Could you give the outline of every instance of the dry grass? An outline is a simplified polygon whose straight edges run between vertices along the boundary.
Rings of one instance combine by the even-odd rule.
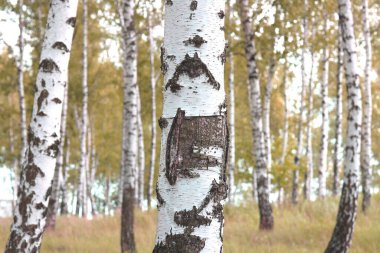
[[[224,252],[233,252],[246,253],[250,252],[271,253],[281,252],[304,253],[319,253],[323,251],[329,240],[335,221],[337,206],[337,200],[327,200],[323,202],[302,203],[295,207],[284,205],[275,207],[275,230],[271,232],[259,232],[257,212],[255,205],[236,207],[227,206],[225,212]],[[92,221],[88,221],[74,217],[59,217],[56,230],[47,232],[43,240],[42,253],[98,253],[108,253],[119,252],[119,216],[102,218],[98,217]],[[373,206],[366,216],[359,211],[351,253],[367,253],[380,252],[380,209],[379,196],[373,200]],[[151,252],[154,245],[156,213],[152,212],[136,212],[136,239],[139,252]],[[0,219],[0,252],[4,247],[6,238],[9,230],[10,219]]]

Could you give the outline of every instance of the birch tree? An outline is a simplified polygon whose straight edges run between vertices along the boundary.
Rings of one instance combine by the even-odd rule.
[[[135,187],[136,170],[138,150],[137,141],[137,96],[138,92],[137,87],[137,61],[136,38],[136,33],[134,25],[134,9],[135,5],[134,0],[124,0],[121,2],[122,14],[122,36],[124,53],[123,58],[124,90],[123,113],[124,111],[123,120],[123,141],[122,146],[124,154],[123,182],[121,229],[121,252],[136,252],[133,227],[134,221]]]
[[[371,85],[371,81],[370,77],[372,56],[371,43],[371,38],[368,17],[368,0],[362,0],[362,22],[364,37],[366,55],[365,56],[365,83],[364,87],[363,120],[363,124],[361,154],[361,160],[362,184],[363,198],[362,205],[362,209],[364,212],[368,209],[370,205],[371,195],[371,179],[372,175],[371,162],[371,139],[372,117],[372,104]]]
[[[68,172],[70,161],[70,142],[69,138],[66,138],[65,161],[62,172],[62,181],[60,182],[61,200],[61,204],[60,208],[61,212],[61,215],[67,215],[68,213],[68,207],[67,200],[68,202],[67,191],[67,184]]]
[[[354,31],[354,24],[351,4],[351,0],[339,0],[339,23],[341,27],[342,37],[342,43],[344,54],[344,64],[346,75],[347,94],[348,106],[347,125],[346,142],[344,162],[344,179],[335,228],[330,241],[324,253],[331,253],[340,252],[344,253],[348,252],[352,239],[352,235],[356,218],[358,190],[358,181],[360,161],[361,134],[362,112],[362,103],[360,85],[359,81],[358,66],[355,36]]]
[[[249,13],[248,4],[248,0],[239,0],[240,8],[240,12],[242,27],[245,38],[245,51],[247,60],[248,76],[248,87],[250,108],[253,139],[253,153],[255,160],[255,165],[257,173],[257,184],[260,219],[260,229],[271,229],[273,226],[272,208],[269,202],[269,193],[266,154],[263,132],[261,102],[260,89],[257,65],[256,60],[256,50],[254,40],[254,32],[252,28],[252,22]]]
[[[224,82],[225,44],[223,27],[225,2],[220,0],[191,1],[186,4],[180,0],[166,1],[165,10],[164,42],[161,51],[161,68],[164,74],[164,97],[163,114],[159,122],[162,132],[160,167],[157,186],[158,216],[156,242],[153,252],[221,252],[224,220],[223,211],[224,200],[227,196],[228,190],[225,173],[227,159],[228,137]]]
[[[342,91],[343,93],[342,84],[342,77],[343,57],[342,42],[341,29],[339,26],[338,31],[337,61],[336,82],[336,105],[335,128],[335,142],[334,146],[333,169],[333,183],[332,192],[334,196],[338,195],[339,183],[339,174],[340,160],[339,155],[341,151],[342,141],[342,126],[343,106]]]
[[[137,88],[137,115],[138,147],[138,160],[137,173],[136,175],[137,179],[136,190],[137,188],[136,194],[137,192],[137,204],[140,208],[141,209],[143,208],[144,192],[144,186],[145,164],[145,155],[143,129],[143,125],[141,111],[141,106],[140,91],[138,87]]]
[[[42,47],[40,64],[36,82],[35,96],[33,106],[32,119],[30,124],[26,157],[21,176],[17,205],[9,239],[5,251],[6,253],[21,252],[38,252],[41,245],[41,240],[45,225],[47,207],[51,191],[51,183],[53,176],[60,143],[60,130],[62,107],[62,102],[64,98],[64,90],[67,83],[67,74],[73,35],[76,17],[77,1],[63,2],[59,0],[52,0],[49,10],[47,27]]]

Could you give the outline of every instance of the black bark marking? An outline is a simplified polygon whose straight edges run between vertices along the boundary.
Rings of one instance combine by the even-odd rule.
[[[56,158],[58,154],[59,150],[59,146],[60,142],[59,140],[56,140],[54,143],[47,148],[47,155],[51,157]]]
[[[175,60],[176,56],[174,55],[167,55],[167,59],[171,60]]]
[[[197,8],[197,1],[193,0],[190,5],[190,9],[191,11],[195,11]]]
[[[167,0],[166,3],[166,5],[170,6],[174,5],[173,4],[172,0]]]
[[[186,234],[177,234],[171,235],[173,234],[167,234],[165,240],[160,242],[156,244],[153,250],[153,253],[198,253],[204,248],[205,244],[205,240],[198,236]]]
[[[45,174],[38,166],[33,163],[32,164],[28,164],[25,168],[25,178],[26,182],[28,182],[31,186],[35,186],[36,184],[35,180],[37,176],[38,175],[39,175],[44,178]]]
[[[200,211],[195,207],[197,206],[193,206],[193,209],[189,211],[185,210],[179,211],[180,212],[175,212],[174,217],[174,221],[177,225],[185,227],[187,227],[186,230],[191,231],[192,231],[194,227],[198,227],[204,225],[210,225],[211,221],[212,220],[207,217],[203,216],[199,214]]]
[[[228,192],[228,186],[225,181],[220,181],[218,184],[215,179],[214,179],[212,183],[211,189],[205,198],[202,202],[201,206],[198,208],[202,210],[212,201],[216,203],[218,203],[223,200],[227,198]]]
[[[35,192],[34,191],[27,195],[24,193],[22,193],[21,198],[19,205],[19,212],[23,220],[25,220],[28,216],[28,205],[30,205],[32,201],[35,194]]]
[[[41,84],[44,89],[46,87],[46,83],[44,79],[41,79]]]
[[[160,193],[158,187],[156,183],[156,195],[159,206],[163,205],[164,203],[165,205],[165,202]]]
[[[73,27],[74,29],[75,27],[76,21],[76,17],[72,17],[68,19],[67,19],[66,23]]]
[[[59,42],[55,42],[52,47],[52,48],[56,49],[63,50],[63,51],[68,53],[69,51],[69,50],[66,45],[62,42],[58,41]]]
[[[59,98],[55,98],[51,100],[57,104],[61,104],[62,102]]]
[[[42,60],[39,66],[39,69],[42,69],[42,72],[47,73],[53,73],[54,71],[59,72],[60,72],[60,70],[58,66],[53,60],[48,58],[49,59],[46,59]]]
[[[204,38],[198,35],[193,36],[195,37],[190,38],[187,40],[183,41],[183,42],[186,46],[190,45],[194,45],[195,47],[200,48],[202,44],[207,43],[207,41],[203,39]]]
[[[37,113],[37,115],[43,117],[48,115],[42,111],[41,111]]]
[[[168,125],[168,121],[164,118],[160,117],[158,121],[159,127],[162,129],[166,128]]]
[[[168,65],[165,60],[165,48],[163,47],[161,47],[161,56],[160,54],[161,67],[160,67],[163,74],[166,74],[168,67]]]
[[[218,59],[220,59],[222,64],[225,64],[227,55],[227,50],[229,46],[228,47],[228,43],[225,43],[225,46],[223,51],[218,57]]]
[[[44,198],[46,200],[49,198],[52,192],[52,186],[50,186],[47,190],[45,195]],[[47,212],[47,209],[46,210]]]
[[[172,92],[176,92],[182,88],[182,86],[178,84],[179,78],[181,75],[186,74],[192,79],[198,77],[204,73],[208,78],[207,82],[211,84],[214,89],[219,90],[221,85],[216,81],[214,77],[206,65],[202,62],[197,53],[195,53],[194,57],[190,57],[187,53],[184,60],[177,67],[173,76],[167,83],[165,87],[166,91],[169,87]]]
[[[219,18],[222,19],[225,17],[225,14],[223,10],[220,10],[218,13]]]
[[[166,158],[166,170],[165,174],[170,184],[173,185],[176,183],[177,177],[177,172],[181,164],[181,159],[179,156],[179,137],[182,123],[185,116],[185,112],[178,108],[177,113],[174,119],[168,135],[167,143]]]
[[[37,112],[40,112],[43,101],[49,96],[49,94],[48,90],[44,89],[43,89],[40,94],[37,100]]]

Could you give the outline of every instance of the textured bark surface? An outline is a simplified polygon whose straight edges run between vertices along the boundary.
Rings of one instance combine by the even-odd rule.
[[[49,10],[47,30],[44,39],[36,84],[36,88],[31,122],[29,130],[27,154],[23,167],[18,195],[18,199],[10,235],[5,252],[10,253],[18,252],[22,253],[38,252],[40,247],[46,219],[48,201],[51,193],[51,187],[60,141],[60,130],[62,107],[62,102],[64,95],[64,90],[67,83],[67,74],[74,27],[68,20],[75,20],[77,5],[77,1],[63,2],[59,0],[52,0]],[[55,47],[58,42],[65,46],[66,50]]]
[[[368,18],[368,0],[362,0],[362,20],[366,54],[365,67],[365,79],[363,103],[363,116],[361,156],[362,187],[363,194],[362,209],[364,212],[368,209],[370,205],[371,195],[371,180],[372,176],[371,159],[372,150],[371,147],[371,139],[372,117],[372,104],[371,83],[370,76],[372,61],[371,39],[369,23]]]
[[[339,22],[341,26],[344,56],[344,64],[346,72],[347,97],[348,101],[347,132],[344,162],[344,181],[335,228],[330,241],[324,253],[348,252],[352,240],[352,236],[356,219],[357,205],[360,158],[362,111],[361,107],[362,103],[358,71],[358,66],[354,27],[351,3],[349,0],[339,0]]]
[[[163,116],[159,121],[162,132],[160,167],[157,186],[158,218],[156,244],[152,252],[221,252],[223,236],[223,206],[228,190],[225,175],[226,164],[228,157],[228,137],[224,83],[224,62],[222,58],[225,48],[224,33],[221,29],[224,25],[224,17],[219,14],[224,13],[225,1],[193,1],[186,4],[179,0],[166,1],[164,43],[162,50],[162,63],[161,68],[165,75]]]
[[[301,88],[300,101],[299,118],[297,132],[297,147],[295,157],[294,159],[295,167],[293,174],[292,185],[292,203],[297,205],[299,198],[298,190],[299,182],[299,169],[298,169],[302,151],[303,146],[302,141],[303,139],[302,134],[303,126],[304,102],[306,81],[305,62],[305,57],[306,51],[308,47],[308,20],[307,16],[308,16],[309,5],[308,0],[304,0],[304,14],[302,23],[303,29],[303,43],[301,57]]]
[[[67,215],[68,213],[68,202],[67,204],[68,199],[67,192],[67,188],[66,183],[67,185],[68,172],[70,161],[70,142],[69,138],[66,138],[66,142],[65,163],[63,167],[62,174],[62,180],[60,184],[61,198],[61,204],[60,208],[61,212],[61,215]]]
[[[156,156],[156,140],[157,136],[156,125],[156,83],[155,78],[154,55],[154,47],[155,43],[152,34],[152,20],[151,15],[152,14],[148,13],[148,32],[149,48],[150,70],[150,76],[151,98],[151,134],[150,155],[150,159],[148,175],[148,181],[147,198],[148,208],[152,207],[151,206],[151,202],[153,190],[153,184],[155,168]]]
[[[337,60],[336,83],[336,105],[335,128],[335,138],[333,164],[333,181],[332,192],[334,196],[338,195],[339,188],[339,179],[340,159],[339,155],[342,151],[342,129],[343,107],[343,89],[342,85],[343,67],[343,57],[342,42],[341,31],[340,26],[338,30]]]
[[[288,112],[287,90],[287,81],[288,65],[287,60],[286,58],[284,66],[283,85],[283,90],[284,110],[284,119],[283,138],[282,149],[281,156],[279,162],[280,164],[284,164],[287,152],[288,142],[288,131],[289,127]]]
[[[138,94],[137,85],[137,61],[136,38],[136,33],[134,23],[134,0],[124,0],[121,2],[122,14],[122,34],[124,54],[123,65],[124,96],[123,107],[123,142],[122,146],[124,154],[124,168],[122,168],[123,188],[121,223],[121,252],[127,252],[131,253],[136,252],[136,248],[134,238],[133,219],[134,221],[135,191],[136,173],[138,152],[137,107],[137,98]]]
[[[248,0],[240,0],[240,13],[242,26],[245,38],[245,51],[247,60],[248,76],[249,103],[250,105],[251,120],[253,139],[253,153],[255,160],[255,165],[257,173],[257,189],[259,206],[260,220],[260,229],[272,229],[273,225],[272,207],[269,202],[269,196],[266,151],[264,142],[262,118],[261,101],[258,71],[256,64],[256,50],[254,42],[254,32],[252,28],[252,22],[248,10]]]
[[[137,198],[137,204],[140,208],[141,209],[143,208],[144,192],[144,186],[145,164],[145,159],[144,144],[143,127],[141,111],[141,107],[140,92],[138,88],[137,91],[137,120],[138,142],[138,158],[137,175],[136,173],[137,181],[136,187],[137,191],[136,190]]]

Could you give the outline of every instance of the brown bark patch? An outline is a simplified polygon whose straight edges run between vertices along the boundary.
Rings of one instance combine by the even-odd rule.
[[[74,29],[76,22],[76,17],[72,17],[68,19],[67,19],[66,23],[73,27]]]
[[[203,39],[204,38],[198,35],[193,36],[195,37],[190,38],[187,40],[183,41],[183,42],[186,46],[190,45],[194,45],[195,47],[200,48],[202,44],[207,43],[207,41]]]
[[[51,157],[56,158],[58,154],[59,150],[60,141],[59,140],[55,140],[55,142],[48,147],[47,150],[47,155],[49,155]]]
[[[40,69],[45,73],[53,73],[54,71],[59,72],[60,72],[60,70],[58,66],[52,59],[48,58],[43,60],[42,61],[39,66],[39,70]]]
[[[66,45],[65,43],[58,41],[54,43],[52,47],[52,48],[61,50],[67,53],[69,52],[69,50]]]
[[[168,67],[168,65],[165,60],[165,48],[163,47],[161,47],[161,56],[160,54],[161,67],[160,67],[163,74],[166,74]]]
[[[198,236],[185,234],[176,234],[172,235],[167,235],[164,242],[163,241],[156,244],[153,250],[153,253],[180,253],[178,252],[185,253],[198,253],[204,248],[205,244],[205,240]]]
[[[190,228],[198,227],[202,225],[210,225],[211,221],[212,220],[207,217],[203,216],[199,214],[199,212],[195,206],[193,206],[193,209],[188,211],[189,210],[184,210],[177,212],[175,212],[174,217],[174,222],[178,225]]]
[[[162,129],[166,128],[168,125],[168,121],[164,118],[160,117],[158,121],[159,127]]]
[[[25,168],[25,179],[30,185],[34,186],[36,185],[35,180],[38,174],[39,175],[40,173],[41,177],[44,177],[45,175],[43,171],[36,165],[33,162],[32,164],[28,164]]]
[[[195,11],[197,8],[197,1],[193,0],[190,5],[190,9],[191,11]]]
[[[218,13],[219,18],[222,19],[225,17],[225,14],[223,10],[220,10]]]
[[[44,89],[43,89],[40,94],[38,98],[37,99],[37,112],[40,112],[42,105],[43,101],[49,96],[49,94],[48,90]]]

